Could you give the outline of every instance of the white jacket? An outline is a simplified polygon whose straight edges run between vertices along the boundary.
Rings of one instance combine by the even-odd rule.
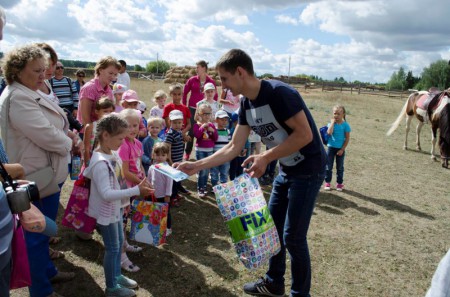
[[[62,183],[66,180],[68,173],[67,162],[69,153],[72,147],[72,141],[67,135],[69,125],[64,111],[60,107],[50,103],[37,92],[32,90],[17,82],[15,82],[6,87],[0,98],[0,117],[1,137],[5,144],[5,148],[11,163],[20,163],[24,168],[26,176],[49,165],[49,156],[58,183]],[[7,107],[9,102],[9,111]]]
[[[120,215],[120,209],[122,205],[121,199],[126,199],[129,203],[129,198],[140,194],[138,186],[121,190],[117,177],[117,172],[121,170],[121,160],[119,156],[116,152],[112,152],[112,155],[102,154],[104,153],[94,152],[88,166],[83,173],[84,176],[91,179],[88,214],[92,217],[96,219],[98,224],[105,226],[118,221],[122,219]],[[113,166],[112,162],[116,162],[117,166]]]

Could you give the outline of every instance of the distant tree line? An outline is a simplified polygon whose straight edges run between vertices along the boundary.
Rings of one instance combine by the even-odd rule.
[[[432,87],[437,87],[442,90],[450,87],[450,62],[445,60],[438,60],[423,69],[420,77],[415,77],[411,71],[406,72],[404,68],[400,66],[399,70],[394,72],[387,83],[376,83],[373,85],[384,86],[389,90],[404,90],[411,89],[426,90]],[[127,70],[132,71],[144,71],[150,73],[157,74],[164,73],[172,67],[177,66],[177,64],[163,60],[148,62],[145,67],[138,65],[127,65]],[[332,82],[344,84],[364,84],[369,85],[369,82],[362,82],[357,80],[351,81],[346,81],[343,76],[334,78],[334,80],[325,80],[317,75],[297,74],[293,77],[307,79],[313,82]],[[60,59],[61,62],[67,67],[90,69],[94,69],[96,62]],[[270,73],[265,73],[257,77],[264,78],[272,78],[275,76]],[[3,52],[0,52],[0,59],[4,56]]]

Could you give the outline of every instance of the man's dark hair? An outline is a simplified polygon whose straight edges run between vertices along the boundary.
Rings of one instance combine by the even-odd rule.
[[[249,75],[254,75],[254,72],[252,60],[247,53],[240,49],[231,49],[220,58],[216,65],[216,69],[221,68],[227,72],[234,74],[236,71],[237,67],[241,67],[247,71]]]
[[[125,61],[123,60],[118,60],[118,61],[121,65],[121,66],[126,68],[127,65]]]

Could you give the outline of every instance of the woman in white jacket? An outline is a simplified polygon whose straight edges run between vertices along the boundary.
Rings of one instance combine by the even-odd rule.
[[[60,196],[60,189],[68,174],[67,164],[68,156],[74,144],[74,140],[67,136],[68,122],[64,111],[58,106],[48,101],[37,92],[44,82],[44,73],[47,67],[47,55],[41,49],[34,45],[28,45],[13,50],[4,56],[2,68],[8,85],[0,97],[0,118],[1,136],[11,163],[20,163],[24,168],[28,180],[32,173],[50,166],[53,171],[52,192],[41,188],[41,200],[34,203],[44,215],[54,220],[56,219]],[[38,233],[25,233],[32,281],[30,292],[31,297],[59,296],[53,290],[51,282],[68,280],[73,278],[73,273],[66,273],[58,272],[49,257],[49,237]]]

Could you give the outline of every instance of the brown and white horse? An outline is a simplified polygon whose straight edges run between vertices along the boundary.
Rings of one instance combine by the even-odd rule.
[[[425,123],[431,123],[432,139],[431,158],[436,159],[434,152],[436,143],[437,130],[439,129],[441,134],[439,142],[442,164],[444,167],[448,167],[448,151],[450,151],[450,135],[446,135],[450,133],[447,112],[448,114],[450,99],[450,95],[449,90],[441,92],[434,88],[433,88],[428,91],[421,91],[412,93],[406,101],[397,119],[391,126],[387,134],[389,137],[398,127],[404,116],[406,116],[406,131],[404,145],[405,151],[408,147],[408,135],[412,119],[415,115],[419,122],[416,128],[416,146],[418,150],[421,150],[420,141],[420,133],[422,128]],[[443,116],[441,119],[441,113],[444,109]],[[448,145],[446,142],[448,139]]]

